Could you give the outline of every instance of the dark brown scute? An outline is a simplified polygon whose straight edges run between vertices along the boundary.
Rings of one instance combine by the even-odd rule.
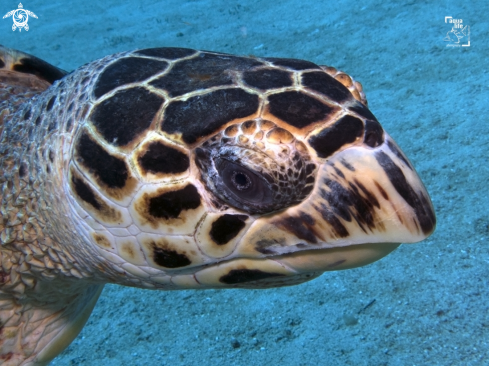
[[[342,84],[331,76],[324,72],[312,72],[310,73],[306,73],[302,75],[302,85],[309,88],[314,90],[326,96],[332,100],[339,103],[343,102],[349,99],[353,99],[352,95],[348,89]]]
[[[363,135],[364,126],[363,122],[359,119],[349,115],[346,115],[340,119],[333,125],[324,129],[317,134],[313,136],[308,140],[311,147],[315,149],[319,157],[326,158],[333,154],[346,144],[353,143],[355,140]]]
[[[290,91],[271,95],[268,97],[269,103],[270,113],[291,125],[298,128],[303,128],[313,123],[326,119],[335,109],[331,106],[327,105],[320,101],[314,98],[297,91]]]
[[[279,277],[284,276],[283,274],[275,273],[264,272],[260,270],[256,269],[234,269],[219,279],[220,282],[226,284],[237,284],[247,282],[257,281],[273,277]]]
[[[153,217],[166,219],[179,217],[180,213],[185,210],[194,209],[201,205],[201,198],[195,186],[189,183],[186,187],[180,190],[168,192],[162,194],[156,197],[151,198],[149,201],[148,213]]]
[[[98,201],[93,191],[83,180],[78,178],[73,174],[72,179],[73,186],[77,195],[84,201],[90,205],[97,210],[100,210],[102,207]]]
[[[149,145],[147,149],[143,155],[138,157],[138,161],[142,169],[146,172],[155,174],[160,173],[164,173],[168,174],[175,173],[180,173],[185,171],[189,168],[190,162],[188,156],[180,151],[157,141],[153,141]]]
[[[206,89],[211,87],[229,85],[233,84],[233,71],[244,71],[261,64],[261,63],[254,59],[229,55],[201,53],[198,57],[179,62],[165,75],[160,78],[153,81],[150,84],[158,88],[164,89],[172,97],[177,96],[200,89]]]
[[[103,95],[122,85],[138,82],[142,81],[154,75],[163,71],[168,67],[168,62],[134,57],[129,57],[120,59],[107,67],[98,78],[94,90],[94,96],[98,99]]]
[[[396,190],[403,198],[414,210],[418,219],[424,234],[428,234],[432,232],[436,223],[436,219],[428,198],[421,192],[415,192],[411,185],[408,182],[403,172],[392,160],[389,156],[382,151],[378,151],[375,155],[378,162],[384,170]]]
[[[255,87],[262,90],[266,90],[276,88],[287,87],[293,85],[291,74],[285,71],[280,70],[268,69],[262,69],[255,71],[248,71],[243,73],[243,78],[244,82],[250,86]]]
[[[218,245],[223,245],[227,243],[235,237],[246,226],[245,222],[248,218],[248,215],[235,215],[225,214],[219,218],[211,224],[210,238]]]
[[[232,88],[228,89],[219,90],[203,95],[196,96],[184,101],[177,101],[170,104],[165,111],[165,116],[161,128],[164,132],[171,133],[181,133],[183,141],[190,144],[196,142],[198,138],[214,133],[222,126],[234,119],[247,117],[257,112],[259,104],[259,99],[257,95],[250,94],[241,89]]]
[[[347,108],[350,110],[355,112],[362,117],[372,120],[377,121],[376,117],[375,117],[369,109],[363,104],[357,101],[354,106]]]
[[[101,146],[97,142],[93,140],[84,132],[80,137],[76,146],[77,160],[81,165],[86,167],[86,168],[106,185],[111,188],[120,188],[124,187],[128,178],[128,169],[125,162],[110,154]]]
[[[374,120],[366,120],[365,125],[365,131],[364,140],[366,145],[373,148],[380,146],[384,142],[384,138],[383,129],[378,121]]]
[[[135,139],[150,126],[156,114],[159,110],[164,101],[162,97],[152,93],[146,89],[141,87],[136,87],[129,89],[120,91],[116,93],[108,99],[101,102],[92,112],[89,118],[96,128],[106,141],[116,146],[122,146],[127,144]]]
[[[278,66],[282,66],[297,71],[309,69],[320,69],[320,67],[312,62],[298,59],[280,58],[261,58],[264,60],[272,62],[274,65]]]
[[[182,48],[167,47],[165,48],[151,48],[139,50],[134,53],[136,54],[144,56],[163,58],[170,60],[174,60],[185,57],[186,57],[198,52],[192,49]]]
[[[168,268],[178,268],[182,267],[187,266],[191,263],[190,259],[184,254],[179,253],[175,250],[159,248],[160,247],[153,247],[153,259],[155,263],[161,266]]]

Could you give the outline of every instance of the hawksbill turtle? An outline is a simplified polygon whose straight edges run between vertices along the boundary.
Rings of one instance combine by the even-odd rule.
[[[325,271],[345,269],[368,264],[392,252],[401,243],[419,242],[431,234],[435,226],[434,210],[427,192],[411,163],[369,110],[361,84],[337,69],[302,60],[281,58],[246,57],[182,48],[152,48],[120,53],[89,63],[69,74],[27,53],[0,47],[0,169],[1,200],[0,213],[0,358],[4,365],[46,365],[77,336],[90,314],[106,282],[149,289],[262,288],[297,284],[315,278]]]

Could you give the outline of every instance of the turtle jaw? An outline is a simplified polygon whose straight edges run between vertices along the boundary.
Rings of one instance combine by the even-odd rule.
[[[334,248],[301,251],[293,253],[286,254],[275,259],[276,261],[300,274],[311,273],[350,269],[370,264],[380,259],[389,254],[401,245],[398,243],[370,243]]]
[[[302,252],[360,245],[370,245],[371,254],[365,253],[366,257],[379,258],[391,251],[401,243],[413,243],[426,239],[434,230],[436,221],[433,207],[426,190],[415,170],[393,140],[386,133],[384,143],[374,149],[361,146],[353,146],[337,153],[325,160],[319,168],[314,189],[308,198],[301,203],[277,214],[273,214],[255,221],[248,231],[242,238],[236,250],[236,256],[254,257],[252,256],[273,257],[295,253],[300,258]],[[349,254],[361,253],[361,249],[348,251]],[[313,255],[303,255],[302,260],[313,257]],[[315,254],[323,256],[322,251]],[[322,257],[328,263],[329,259]]]
[[[400,244],[390,243],[373,243],[334,248],[307,250],[276,256],[271,256],[264,258],[238,258],[225,261],[203,268],[191,276],[192,280],[187,282],[184,275],[182,279],[175,278],[174,283],[189,288],[236,288],[257,289],[275,287],[290,286],[309,281],[321,275],[323,272],[348,269],[366,265],[378,260],[395,250]]]
[[[391,138],[386,133],[384,142],[376,148],[367,148],[363,146],[350,147],[333,155],[319,167],[314,188],[309,197],[301,203],[280,212],[261,217],[255,221],[241,238],[234,252],[221,262],[197,272],[194,277],[198,283],[207,287],[261,288],[292,285],[310,280],[326,271],[348,269],[369,264],[389,254],[401,244],[418,242],[429,236],[435,229],[435,214],[427,192],[415,170]]]

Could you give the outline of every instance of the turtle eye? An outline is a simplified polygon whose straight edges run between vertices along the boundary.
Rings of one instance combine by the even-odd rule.
[[[250,178],[245,172],[236,170],[232,172],[231,182],[234,187],[240,191],[243,191],[252,188],[253,186],[252,182]]]
[[[244,203],[250,203],[257,204],[268,203],[273,199],[272,191],[266,181],[257,173],[240,165],[224,159],[217,159],[216,167],[224,185],[235,198],[235,199]]]

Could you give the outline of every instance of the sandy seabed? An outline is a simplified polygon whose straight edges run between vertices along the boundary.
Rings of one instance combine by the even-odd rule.
[[[167,46],[185,47],[239,54],[299,58],[334,66],[352,75],[364,85],[371,110],[412,161],[430,193],[437,212],[438,226],[434,235],[420,244],[402,246],[392,254],[372,265],[348,271],[327,273],[312,282],[288,288],[261,290],[223,290],[159,292],[107,285],[89,321],[77,339],[54,361],[52,365],[292,365],[489,365],[489,315],[488,307],[489,249],[489,152],[488,85],[489,1],[448,1],[389,3],[379,0],[364,1],[195,1],[32,1],[22,3],[39,17],[29,19],[30,31],[12,32],[12,18],[0,21],[0,43],[35,55],[63,69],[70,70],[104,55],[128,49]],[[447,15],[460,19],[471,28],[470,47],[448,47],[444,39],[452,26],[444,22]],[[0,13],[4,14],[18,6],[16,1],[1,1]]]

